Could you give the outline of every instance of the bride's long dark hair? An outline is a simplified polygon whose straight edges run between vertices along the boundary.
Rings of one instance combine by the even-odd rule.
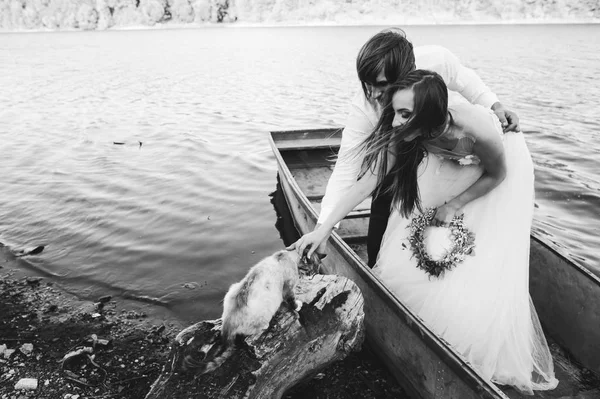
[[[422,211],[417,178],[418,167],[426,153],[424,143],[440,135],[447,126],[447,122],[452,123],[452,118],[448,111],[448,95],[447,88],[441,76],[434,72],[423,70],[415,70],[388,88],[382,98],[382,114],[373,132],[365,140],[359,148],[365,153],[359,178],[370,170],[378,176],[377,187],[374,194],[379,195],[390,192],[393,196],[392,207],[398,207],[404,216],[409,216],[415,207]],[[413,111],[410,117],[404,125],[392,128],[395,112],[391,103],[396,92],[406,89],[412,89],[414,93],[414,102]],[[383,188],[382,183],[387,174],[388,164],[388,152],[394,153],[396,160],[390,171],[391,184]],[[417,132],[415,139],[407,141],[404,140]]]

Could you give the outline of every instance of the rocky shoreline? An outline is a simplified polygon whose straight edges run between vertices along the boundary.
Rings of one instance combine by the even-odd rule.
[[[184,326],[176,320],[163,320],[139,311],[120,298],[102,297],[92,301],[84,301],[66,292],[50,280],[25,274],[19,265],[20,259],[8,251],[2,251],[0,262],[0,399],[46,398],[51,399],[143,399],[160,372],[169,354],[171,341]],[[356,353],[318,373],[313,379],[295,387],[285,395],[285,399],[356,398],[402,398],[406,396],[387,371],[366,347],[360,352]]]
[[[0,398],[70,398],[74,399],[93,398],[143,398],[149,386],[159,374],[169,351],[169,343],[181,327],[173,323],[165,324],[155,323],[143,313],[117,309],[117,302],[108,297],[101,298],[98,302],[86,302],[77,300],[43,279],[29,277],[17,279],[12,278],[14,274],[9,271],[0,277]]]

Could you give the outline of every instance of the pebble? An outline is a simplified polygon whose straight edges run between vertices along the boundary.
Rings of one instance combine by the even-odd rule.
[[[42,279],[43,278],[35,277],[27,277],[26,279],[26,283],[30,285],[39,285]]]
[[[314,379],[315,379],[319,380],[324,378],[325,376],[325,374],[323,373],[319,373],[315,375]]]
[[[7,347],[4,343],[3,345],[0,345],[0,355],[2,355],[5,359],[9,359],[10,357],[15,351],[14,349],[7,349]]]
[[[33,345],[30,343],[26,343],[22,345],[19,350],[24,354],[28,356],[30,355],[33,350]]]
[[[16,384],[14,389],[16,390],[21,389],[29,390],[33,390],[37,389],[38,383],[37,379],[33,378],[24,378],[19,380]]]
[[[87,302],[85,303],[79,307],[79,312],[82,314],[88,314],[90,315],[97,312],[97,307],[96,303],[91,302]]]

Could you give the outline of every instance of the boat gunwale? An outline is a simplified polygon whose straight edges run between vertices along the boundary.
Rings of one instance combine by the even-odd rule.
[[[479,395],[486,394],[490,398],[508,398],[496,385],[484,379],[477,370],[473,368],[470,364],[438,335],[427,327],[420,318],[395,297],[387,287],[375,276],[371,270],[343,240],[334,230],[329,240],[340,254],[347,260],[349,265],[363,280],[367,285],[378,292],[380,297],[397,316],[401,317],[405,324],[418,336],[424,341],[427,347],[444,361],[446,365],[469,385],[473,386]],[[283,158],[275,142],[274,134],[322,132],[323,131],[333,131],[339,129],[302,129],[286,131],[272,131],[269,135],[269,141],[278,163],[279,172],[284,174],[283,178],[288,182],[306,213],[316,222],[318,218],[316,211],[306,196],[300,188]],[[287,198],[287,192],[283,190],[284,194]]]

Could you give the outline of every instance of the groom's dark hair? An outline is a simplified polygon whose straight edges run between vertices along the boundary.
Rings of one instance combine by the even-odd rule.
[[[381,31],[369,39],[362,47],[357,57],[356,66],[359,78],[366,97],[369,97],[368,91],[366,83],[375,84],[377,76],[383,69],[385,72],[386,80],[391,84],[402,78],[415,69],[415,60],[412,43],[407,39],[404,31],[399,28],[388,28]]]

